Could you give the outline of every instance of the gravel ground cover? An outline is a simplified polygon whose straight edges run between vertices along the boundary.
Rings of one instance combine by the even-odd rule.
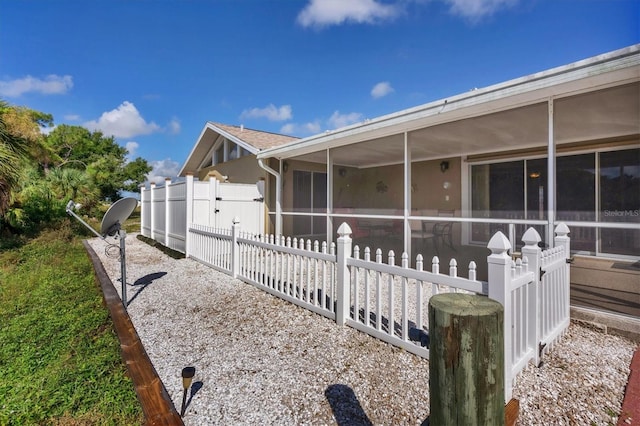
[[[348,327],[340,327],[330,320],[277,298],[190,259],[173,259],[130,235],[127,239],[127,273],[128,311],[150,358],[179,411],[182,403],[181,369],[187,366],[195,366],[196,372],[184,419],[185,425],[234,424],[420,424],[429,416],[429,362]],[[517,379],[513,395],[520,400],[519,425],[599,425],[616,424],[635,346],[631,341],[572,323],[563,339],[544,359],[543,368],[529,366]],[[120,292],[120,262],[105,255],[105,242],[96,238],[89,241],[102,261],[116,288]]]

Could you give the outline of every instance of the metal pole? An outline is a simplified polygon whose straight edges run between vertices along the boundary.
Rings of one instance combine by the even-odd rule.
[[[119,230],[120,246],[120,251],[121,273],[121,300],[126,311],[127,307],[126,280],[126,258],[125,247],[126,231],[122,229]]]

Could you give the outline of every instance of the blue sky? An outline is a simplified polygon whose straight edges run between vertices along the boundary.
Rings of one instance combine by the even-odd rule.
[[[70,1],[0,0],[0,97],[10,103],[53,114],[56,124],[81,125],[113,136],[135,156],[141,156],[155,167],[149,179],[158,180],[177,173],[208,120],[302,137],[573,62],[640,42],[640,0],[250,0]]]

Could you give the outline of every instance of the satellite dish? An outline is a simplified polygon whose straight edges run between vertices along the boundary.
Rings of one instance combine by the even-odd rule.
[[[120,239],[119,250],[121,269],[121,299],[125,309],[127,309],[126,282],[126,260],[125,245],[126,231],[121,229],[124,222],[131,214],[137,206],[137,200],[131,197],[127,197],[119,200],[112,204],[104,216],[101,225],[100,234],[73,211],[77,206],[71,199],[67,204],[66,209],[67,213],[74,217],[98,237],[105,240],[107,236],[115,236]]]
[[[124,222],[133,212],[137,206],[138,201],[134,198],[128,197],[119,200],[112,204],[104,216],[101,224],[100,233],[103,236],[115,236],[119,231]]]

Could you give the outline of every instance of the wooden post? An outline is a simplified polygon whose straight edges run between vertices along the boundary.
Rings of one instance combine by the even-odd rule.
[[[429,425],[502,425],[505,420],[504,393],[504,358],[503,325],[504,310],[501,304],[486,297],[457,293],[446,293],[432,296],[429,303],[430,352],[429,357],[430,416]]]

